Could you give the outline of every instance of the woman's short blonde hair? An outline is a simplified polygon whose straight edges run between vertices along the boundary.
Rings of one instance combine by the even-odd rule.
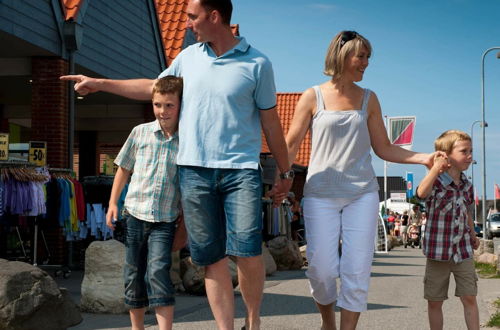
[[[366,47],[371,57],[372,49],[370,42],[360,34],[354,31],[341,31],[333,38],[329,46],[325,60],[324,74],[330,76],[337,78],[341,78],[344,68],[344,64],[347,57],[353,50],[356,54],[361,51],[362,47]]]
[[[471,137],[466,133],[462,131],[456,130],[448,130],[443,133],[436,139],[434,143],[436,151],[442,151],[450,154],[456,141],[471,141]]]

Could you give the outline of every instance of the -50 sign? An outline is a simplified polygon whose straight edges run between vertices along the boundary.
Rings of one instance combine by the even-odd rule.
[[[29,162],[35,164],[39,166],[46,166],[46,153],[47,151],[46,142],[36,141],[30,141],[29,146],[30,144],[29,155]]]

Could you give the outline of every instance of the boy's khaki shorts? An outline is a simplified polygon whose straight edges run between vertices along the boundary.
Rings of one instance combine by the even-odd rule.
[[[452,272],[456,283],[455,296],[459,297],[464,296],[477,296],[477,280],[478,280],[472,258],[461,261],[463,262],[456,264],[452,261],[438,261],[430,259],[427,259],[424,281],[424,298],[431,301],[442,301],[448,299],[448,291],[450,276]]]

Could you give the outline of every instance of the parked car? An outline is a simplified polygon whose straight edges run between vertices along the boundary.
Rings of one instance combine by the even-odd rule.
[[[487,235],[488,239],[493,239],[491,238],[500,236],[500,211],[499,213],[495,213],[491,215],[490,216],[487,220],[486,224],[487,228]]]

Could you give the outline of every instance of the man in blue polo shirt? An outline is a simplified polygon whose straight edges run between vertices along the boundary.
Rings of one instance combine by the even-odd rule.
[[[191,29],[199,42],[182,51],[167,70],[159,76],[178,75],[184,78],[184,90],[179,127],[179,151],[178,160],[182,201],[189,236],[191,256],[194,262],[205,267],[205,283],[210,305],[219,329],[234,329],[234,297],[227,255],[236,256],[240,288],[247,308],[245,329],[260,329],[260,311],[265,273],[261,254],[262,232],[261,206],[262,186],[259,164],[259,155],[261,148],[261,127],[281,173],[276,183],[277,191],[285,195],[291,186],[293,175],[288,161],[286,145],[276,108],[276,98],[273,72],[271,64],[267,57],[248,44],[244,38],[234,37],[230,27],[232,5],[230,0],[190,0],[187,8],[188,18],[187,26]],[[105,91],[136,99],[149,99],[153,81],[145,79],[121,80],[96,79],[78,75],[60,78],[75,81],[75,89],[81,94],[99,91]]]

